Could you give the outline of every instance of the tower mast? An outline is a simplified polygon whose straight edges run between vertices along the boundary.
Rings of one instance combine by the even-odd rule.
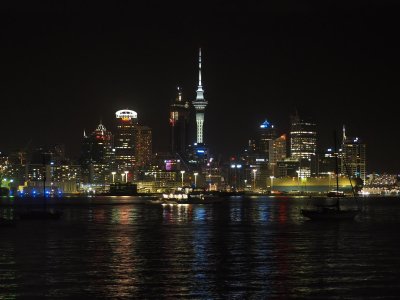
[[[193,101],[193,105],[195,109],[196,113],[197,136],[196,141],[199,145],[200,144],[204,143],[203,136],[204,113],[206,107],[208,103],[204,98],[204,91],[202,86],[201,77],[201,47],[199,50],[199,78],[198,87],[196,93],[196,100]]]

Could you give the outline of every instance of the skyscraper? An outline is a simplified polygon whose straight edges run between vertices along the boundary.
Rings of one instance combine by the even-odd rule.
[[[303,120],[297,114],[294,116],[292,116],[291,127],[290,136],[291,134],[291,158],[300,158],[311,159],[311,157],[315,155],[316,151],[316,124],[312,122]]]
[[[113,157],[112,144],[112,133],[106,129],[104,125],[101,122],[96,129],[88,136],[84,133],[81,156],[82,178],[84,183],[99,184],[109,183],[109,181]]]
[[[291,128],[290,133],[291,143],[290,147],[291,153],[291,158],[297,159],[300,165],[299,170],[299,177],[310,177],[312,173],[316,171],[314,167],[316,158],[316,124],[313,122],[301,119],[297,113],[291,118]]]
[[[356,178],[361,178],[365,183],[366,177],[366,144],[361,141],[358,137],[346,137],[345,127],[343,125],[342,157],[341,166],[342,173],[348,174],[346,175]]]
[[[150,127],[146,126],[137,125],[134,130],[135,152],[135,159],[137,168],[143,168],[150,165],[152,154],[152,131]]]
[[[174,155],[179,154],[177,155],[181,158],[185,157],[185,154],[188,143],[189,121],[189,104],[187,101],[183,101],[182,97],[182,93],[179,87],[177,89],[177,96],[174,101],[170,106],[170,116],[169,120],[170,126],[170,146],[171,154]]]
[[[196,140],[197,144],[204,144],[203,133],[204,115],[205,109],[208,103],[204,98],[204,91],[202,87],[201,76],[201,47],[199,50],[199,81],[197,91],[196,99],[192,102],[196,112],[197,137]]]
[[[259,141],[258,145],[259,149],[258,149],[261,155],[265,155],[265,157],[268,161],[270,154],[270,141],[274,140],[276,136],[276,133],[274,127],[271,123],[266,120],[260,125],[259,130]]]
[[[136,160],[135,159],[135,127],[138,125],[137,114],[135,111],[126,109],[124,110],[120,110],[116,112],[117,126],[117,130],[115,134],[114,144],[115,148],[115,161],[117,169],[118,174],[122,174],[126,171],[133,172]]]
[[[277,164],[278,161],[283,161],[286,157],[286,135],[284,134],[279,137],[275,139],[269,141],[269,164],[271,175],[276,176],[278,175]]]

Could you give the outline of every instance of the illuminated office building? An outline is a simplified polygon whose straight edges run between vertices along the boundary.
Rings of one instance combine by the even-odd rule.
[[[308,121],[301,120],[297,114],[292,117],[291,128],[290,132],[291,144],[290,148],[291,150],[291,157],[299,159],[301,158],[305,159],[309,159],[316,154],[316,124],[312,122]]]
[[[314,122],[303,120],[297,114],[291,118],[290,140],[291,144],[290,148],[291,152],[291,158],[299,160],[299,168],[298,172],[300,177],[309,177],[316,172],[316,142],[317,138],[316,129],[316,125]]]
[[[138,124],[137,113],[132,110],[124,109],[116,112],[117,128],[115,135],[114,141],[115,155],[115,162],[118,174],[123,174],[124,171],[133,172],[135,165],[136,161],[135,154],[135,129]]]

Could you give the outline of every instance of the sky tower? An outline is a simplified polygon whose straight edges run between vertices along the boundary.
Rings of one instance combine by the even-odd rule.
[[[199,82],[198,87],[196,93],[197,93],[195,101],[193,101],[193,105],[195,109],[196,113],[197,134],[197,138],[196,140],[197,144],[203,144],[203,133],[204,113],[205,109],[208,103],[204,98],[204,91],[202,87],[201,76],[201,47],[199,50]]]

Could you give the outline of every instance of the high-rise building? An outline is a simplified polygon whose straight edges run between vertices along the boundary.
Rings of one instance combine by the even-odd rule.
[[[319,153],[318,156],[318,175],[321,176],[326,176],[326,175],[330,176],[336,172],[336,159],[338,154],[332,148],[328,148],[324,153]]]
[[[170,126],[170,147],[172,156],[178,155],[177,156],[182,158],[186,156],[185,154],[187,149],[188,144],[189,122],[189,102],[182,100],[182,92],[178,86],[178,94],[174,102],[170,106],[170,116],[169,120]]]
[[[316,124],[310,121],[302,120],[297,114],[292,117],[291,124],[291,129],[290,133],[291,137],[291,158],[302,158],[309,159],[316,154]]]
[[[137,169],[145,167],[150,165],[152,156],[152,129],[146,126],[137,125],[134,130],[135,152],[135,157],[136,165]]]
[[[366,177],[366,144],[361,141],[358,137],[346,137],[345,127],[343,125],[342,155],[341,166],[342,172],[352,177],[357,178],[361,178],[365,183]]]
[[[284,134],[279,137],[275,139],[270,140],[269,143],[269,163],[270,171],[272,176],[277,176],[278,172],[277,167],[277,163],[278,161],[282,161],[287,158],[286,149],[287,145],[286,140],[286,135]]]
[[[106,129],[104,125],[100,123],[96,129],[87,137],[85,133],[82,147],[82,151],[81,162],[84,164],[97,163],[101,163],[110,164],[113,154],[112,148],[113,146],[112,133]]]
[[[136,161],[135,156],[135,129],[138,124],[137,115],[136,111],[125,109],[116,112],[117,126],[117,130],[115,134],[114,142],[115,152],[115,162],[118,174],[123,174],[124,171],[133,172],[135,165]]]
[[[296,112],[296,115],[292,116],[291,123],[291,132],[290,130],[291,143],[290,147],[291,153],[291,158],[299,160],[299,170],[298,170],[300,177],[309,177],[316,172],[316,128],[316,124],[308,120],[302,120]]]
[[[84,183],[97,184],[101,185],[110,182],[110,175],[113,158],[113,138],[111,132],[106,129],[104,125],[101,122],[96,129],[88,136],[84,134],[82,146],[81,160],[82,172],[82,178]]]
[[[270,153],[270,141],[274,140],[276,136],[275,128],[274,127],[271,123],[266,120],[260,125],[259,130],[259,144],[258,142],[259,151],[260,155],[264,155],[267,159],[269,159]]]
[[[197,136],[196,140],[197,144],[203,144],[204,142],[203,129],[204,119],[204,115],[205,109],[208,103],[204,98],[204,91],[202,87],[201,76],[201,49],[199,49],[199,80],[198,87],[196,93],[196,98],[197,99],[192,102],[195,109],[196,114]]]

